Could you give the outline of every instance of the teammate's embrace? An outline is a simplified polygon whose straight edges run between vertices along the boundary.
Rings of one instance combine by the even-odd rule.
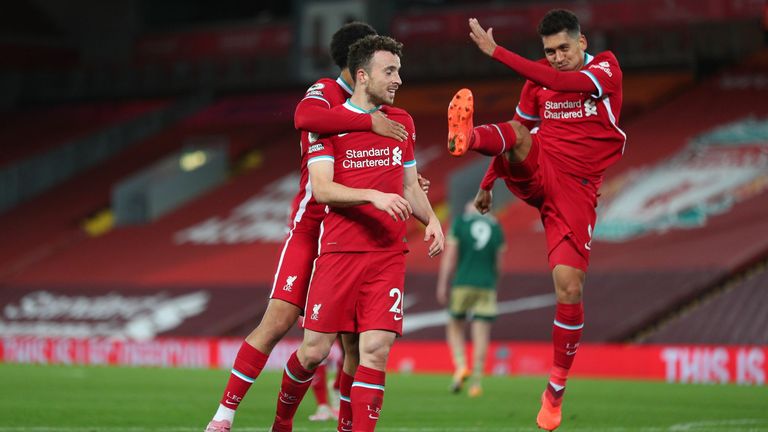
[[[403,142],[408,136],[404,126],[378,113],[362,114],[333,108],[341,105],[352,93],[352,80],[347,65],[347,54],[350,45],[365,36],[377,33],[368,23],[352,22],[343,26],[333,35],[330,48],[332,57],[341,70],[339,77],[335,79],[323,78],[312,85],[296,108],[295,125],[301,132],[301,172],[300,189],[293,202],[289,232],[282,248],[268,305],[260,324],[245,338],[234,361],[230,376],[216,412],[206,428],[206,432],[230,432],[237,408],[252,384],[259,376],[273,348],[296,322],[304,307],[313,263],[317,255],[317,245],[321,222],[325,215],[325,206],[317,203],[312,196],[306,164],[310,142],[320,133],[324,134],[357,131],[370,131]],[[340,372],[340,394],[348,398],[357,361],[357,346],[346,349],[344,370]],[[284,417],[293,418],[298,404],[286,404],[278,399],[278,409]],[[340,405],[341,415],[351,415],[351,408],[343,396]]]
[[[538,427],[553,431],[561,423],[561,406],[568,373],[578,348],[584,323],[582,294],[596,218],[597,195],[605,170],[621,157],[627,137],[618,125],[622,101],[622,72],[615,56],[608,51],[592,56],[585,52],[587,43],[575,14],[565,10],[552,10],[543,17],[538,27],[546,58],[538,62],[528,60],[497,45],[493,38],[492,29],[484,30],[475,18],[469,20],[471,38],[483,52],[506,65],[527,79],[513,120],[495,124],[472,127],[474,103],[469,89],[462,89],[453,97],[448,110],[448,151],[458,157],[469,149],[494,158],[474,202],[481,212],[489,211],[491,203],[491,188],[496,178],[501,178],[516,196],[539,209],[546,236],[549,263],[552,270],[557,302],[553,329],[554,363],[537,418]]]
[[[411,117],[403,110],[390,107],[401,82],[399,75],[401,44],[385,36],[368,36],[350,47],[349,64],[355,80],[354,94],[342,107],[357,114],[382,110],[389,117],[405,125],[409,133],[406,141],[402,142],[365,132],[337,134],[319,138],[310,148],[308,166],[312,191],[318,201],[330,207],[322,225],[319,256],[316,262],[307,299],[304,340],[287,364],[280,394],[299,401],[316,367],[328,354],[337,333],[359,333],[360,362],[351,389],[352,421],[341,424],[339,431],[373,431],[380,414],[384,395],[385,368],[390,347],[402,330],[406,240],[405,220],[412,213],[426,225],[425,241],[430,241],[429,256],[439,255],[445,244],[439,222],[418,182],[414,154],[415,131]],[[271,429],[278,432],[291,430],[292,424],[278,415]]]

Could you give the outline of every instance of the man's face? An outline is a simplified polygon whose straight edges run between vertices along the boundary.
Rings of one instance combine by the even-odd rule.
[[[584,52],[587,46],[586,38],[581,33],[576,39],[564,31],[548,36],[542,36],[544,51],[546,57],[552,67],[559,71],[576,71],[582,69],[584,58]]]
[[[401,65],[399,56],[387,51],[376,51],[372,59],[370,65],[370,72],[365,83],[365,90],[371,102],[375,105],[382,105],[380,104],[393,105],[395,94],[402,82],[399,75]]]

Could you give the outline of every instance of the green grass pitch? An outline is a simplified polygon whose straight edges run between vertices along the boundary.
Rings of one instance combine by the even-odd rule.
[[[45,432],[52,431],[133,432],[148,431],[201,432],[214,412],[228,375],[224,370],[130,368],[63,366],[44,366],[0,364],[0,432]],[[647,432],[730,431],[768,431],[768,388],[727,385],[688,385],[616,380],[595,380],[574,378],[570,381],[564,409],[564,421],[559,431],[643,431]],[[449,377],[445,375],[388,374],[385,403],[377,431],[426,431],[536,431],[535,422],[539,396],[544,385],[545,377],[487,377],[484,382],[484,396],[470,400],[465,394],[454,395],[447,392]],[[239,409],[233,432],[266,431],[271,423],[280,374],[269,372],[263,374],[255,383]],[[298,411],[294,431],[334,431],[333,423],[310,423],[306,418],[315,408],[314,398],[310,393]]]

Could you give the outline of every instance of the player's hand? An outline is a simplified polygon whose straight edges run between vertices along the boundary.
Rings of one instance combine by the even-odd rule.
[[[371,200],[370,201],[373,206],[379,210],[384,211],[390,215],[395,221],[400,220],[406,221],[412,213],[412,209],[410,203],[404,198],[397,194],[389,193],[384,193],[376,190]]]
[[[388,119],[386,115],[380,111],[377,111],[371,114],[372,124],[372,131],[378,135],[395,139],[401,142],[405,141],[408,137],[408,133],[404,125],[395,121]]]
[[[475,42],[479,49],[489,56],[492,56],[497,44],[493,37],[493,29],[489,27],[487,31],[482,28],[476,18],[469,18],[470,38]]]
[[[419,185],[424,192],[428,194],[429,190],[431,183],[428,179],[424,177],[419,173],[417,174],[418,178],[418,181]]]
[[[492,208],[492,191],[486,191],[481,188],[478,191],[474,200],[474,206],[481,214],[485,214],[489,212]]]
[[[440,254],[444,250],[445,244],[445,238],[438,220],[434,219],[426,226],[424,239],[425,243],[431,239],[432,241],[429,247],[428,253],[429,257],[434,257]]]

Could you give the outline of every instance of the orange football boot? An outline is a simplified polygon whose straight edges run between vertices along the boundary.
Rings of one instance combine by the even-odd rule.
[[[542,394],[542,405],[540,410],[538,413],[536,421],[539,428],[548,431],[553,431],[559,427],[562,419],[561,405],[553,406],[549,400],[547,399],[545,394]]]
[[[473,96],[471,90],[464,88],[458,91],[454,96],[451,101],[448,108],[448,150],[451,155],[458,157],[464,155],[469,148],[469,144],[473,131]]]

